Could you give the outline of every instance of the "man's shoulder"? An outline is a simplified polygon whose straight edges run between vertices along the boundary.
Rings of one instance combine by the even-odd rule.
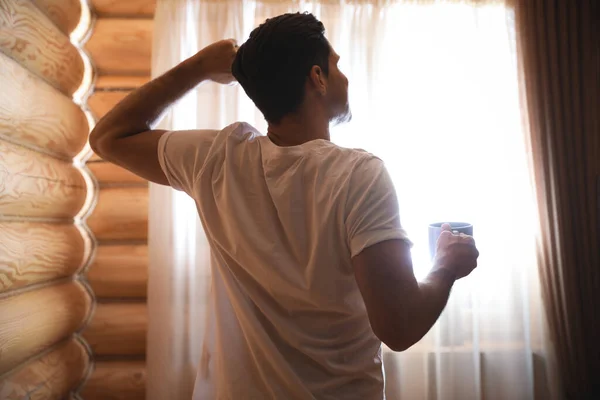
[[[214,140],[212,142],[210,153],[220,155],[216,158],[221,158],[225,156],[228,150],[247,148],[247,145],[264,135],[251,125],[244,122],[235,122],[215,132]]]
[[[383,167],[383,162],[380,158],[369,152],[363,149],[346,147],[341,146],[331,141],[318,139],[300,147],[285,155],[302,158],[310,163],[314,163],[321,168],[332,168],[338,171],[345,171],[349,173],[353,172],[357,168],[379,169]],[[236,145],[245,145],[265,137],[266,136],[248,122],[239,121],[229,125],[218,132],[218,141],[225,145],[228,143]]]
[[[251,140],[264,135],[251,125],[251,124],[244,122],[239,121],[231,124],[221,130],[218,135],[224,138],[229,138],[235,140]]]
[[[369,165],[376,166],[383,165],[383,161],[378,157],[364,149],[343,147],[331,142],[327,142],[325,146],[327,150],[323,154],[335,162],[337,167],[343,166],[350,172],[356,168],[360,168]]]

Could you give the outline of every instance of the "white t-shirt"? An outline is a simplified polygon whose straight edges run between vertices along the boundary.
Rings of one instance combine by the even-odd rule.
[[[194,199],[211,248],[212,282],[209,319],[203,354],[195,386],[194,399],[359,399],[384,399],[381,343],[371,330],[366,310],[352,270],[351,258],[370,245],[389,239],[408,239],[400,224],[395,190],[382,161],[367,152],[339,147],[327,140],[316,140],[292,147],[278,147],[248,124],[236,123],[220,131],[191,131],[167,132],[160,139],[158,151],[160,163],[172,187],[186,192]]]

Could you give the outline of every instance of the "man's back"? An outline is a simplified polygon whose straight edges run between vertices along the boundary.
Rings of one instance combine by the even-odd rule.
[[[97,154],[152,182],[183,190],[195,198],[212,250],[212,297],[207,339],[195,390],[195,399],[331,398],[336,399],[372,399],[384,397],[379,337],[393,350],[403,351],[422,338],[442,312],[454,281],[468,275],[477,265],[478,252],[471,236],[452,234],[450,224],[443,225],[432,270],[424,281],[418,283],[413,273],[409,242],[401,226],[395,189],[381,161],[367,153],[339,148],[328,142],[330,122],[349,121],[348,80],[338,67],[340,57],[325,38],[323,24],[310,14],[293,13],[269,19],[253,31],[241,47],[233,40],[222,40],[208,46],[159,77],[132,92],[100,120],[90,135],[90,145]],[[220,131],[167,132],[153,127],[170,106],[203,81],[230,83],[237,80],[269,123],[269,137],[263,137],[246,124],[237,124]]]
[[[381,161],[366,152],[340,148],[325,140],[316,140],[292,147],[278,147],[247,124],[235,124],[218,133],[212,131],[165,134],[159,145],[159,160],[172,186],[186,191],[194,198],[212,250],[212,294],[207,343],[195,390],[195,399],[214,398],[301,398],[352,398],[371,399],[383,397],[383,380],[381,364],[381,342],[372,332],[363,300],[357,286],[350,258],[377,241],[406,237],[395,218],[377,212],[379,202],[395,201],[395,194]]]

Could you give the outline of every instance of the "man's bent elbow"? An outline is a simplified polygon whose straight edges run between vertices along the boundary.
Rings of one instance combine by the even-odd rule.
[[[406,350],[415,344],[417,341],[412,339],[404,330],[400,329],[386,329],[382,330],[381,329],[377,330],[374,330],[375,335],[390,349],[395,352],[401,352]]]
[[[382,341],[388,348],[395,352],[402,352],[408,349],[413,346],[416,342],[411,341],[407,340],[399,340],[398,339],[394,340]]]
[[[386,322],[377,326],[371,325],[375,334],[387,347],[396,352],[401,352],[407,350],[419,341],[424,335],[419,330],[414,327],[415,322],[408,319],[404,319],[397,316],[394,318],[386,318]],[[398,322],[396,323],[389,323],[390,320]]]
[[[109,159],[110,157],[111,148],[113,148],[112,141],[106,133],[108,133],[98,129],[98,124],[91,132],[89,137],[89,141],[90,147],[94,153],[104,159]]]
[[[98,140],[97,140],[95,136],[90,135],[89,140],[90,147],[94,153],[100,156],[101,156],[101,147]]]
[[[90,147],[94,153],[103,158],[106,158],[104,150],[102,143],[102,141],[93,136],[90,135],[89,141]]]

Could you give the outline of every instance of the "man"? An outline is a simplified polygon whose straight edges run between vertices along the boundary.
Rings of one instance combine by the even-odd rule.
[[[434,268],[424,282],[416,282],[412,269],[410,243],[400,223],[396,193],[382,161],[367,152],[341,148],[329,142],[329,123],[349,119],[348,81],[337,65],[339,58],[325,38],[323,25],[311,14],[287,14],[271,19],[252,32],[248,41],[238,49],[234,41],[221,41],[209,46],[160,77],[133,92],[99,122],[89,138],[93,148],[99,155],[153,182],[184,191],[194,198],[212,251],[212,316],[209,328],[216,340],[204,355],[195,390],[195,399],[383,399],[384,391],[380,342],[400,352],[415,343],[431,328],[445,306],[454,281],[469,274],[475,267],[478,254],[471,237],[453,235],[447,228],[440,238]],[[204,80],[228,84],[236,79],[270,123],[266,137],[242,122],[220,130],[169,132],[152,129],[164,110]]]

